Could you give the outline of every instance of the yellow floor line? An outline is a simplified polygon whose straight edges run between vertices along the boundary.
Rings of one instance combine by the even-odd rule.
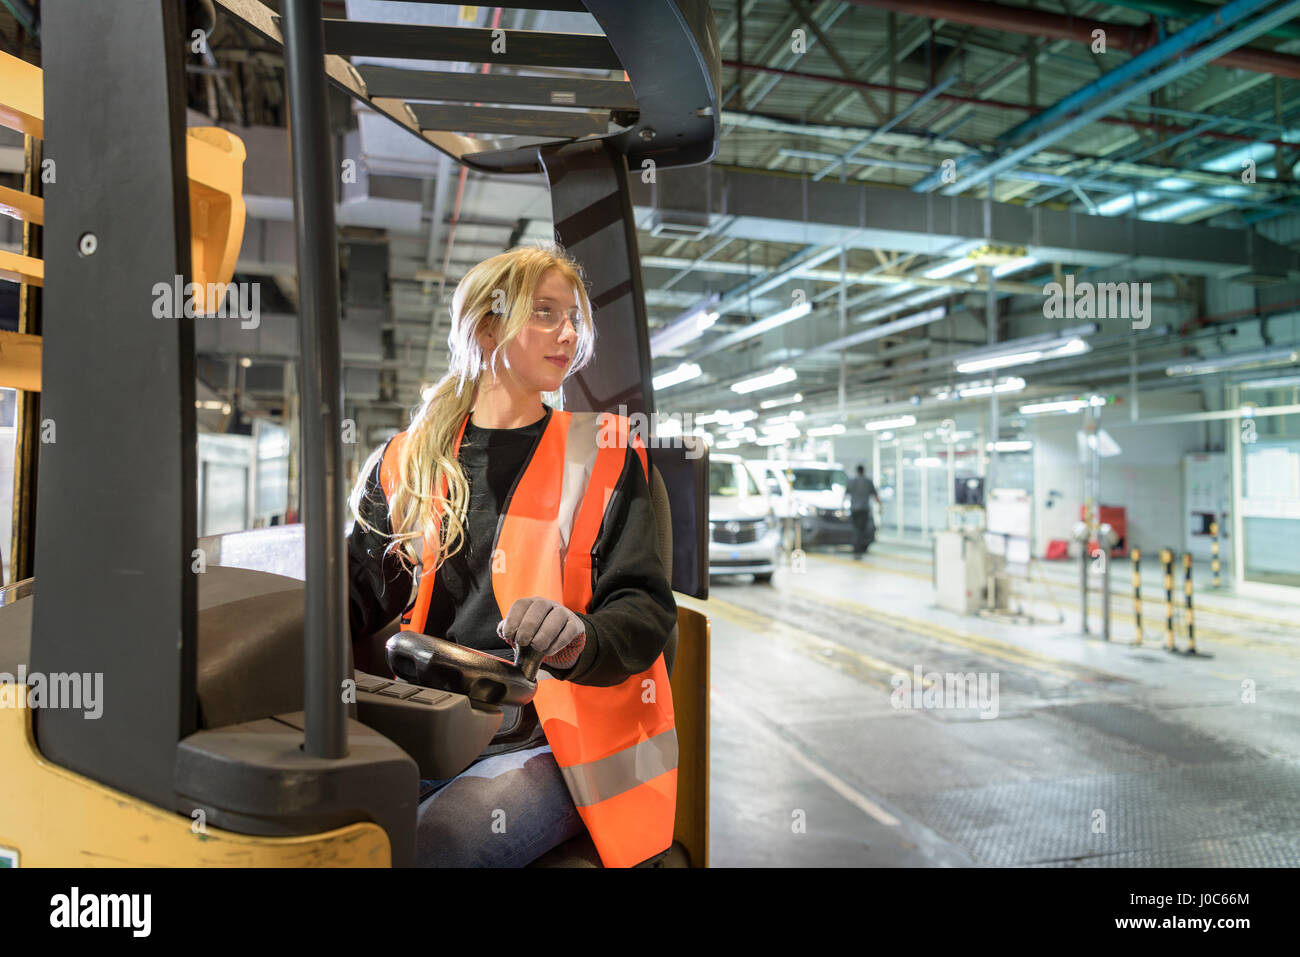
[[[1261,638],[1253,638],[1208,627],[1199,623],[1196,627],[1198,640],[1208,640],[1245,649],[1257,650],[1292,658],[1300,658],[1300,647]],[[1149,647],[1164,646],[1163,614],[1146,619],[1159,625],[1143,629],[1150,635],[1156,636],[1156,641],[1149,636],[1143,645]],[[931,582],[931,576],[882,566],[868,561],[865,566],[886,574]],[[1129,613],[1112,609],[1112,623],[1124,623],[1136,631],[1136,619]],[[818,555],[818,560],[826,560],[858,568],[865,567],[863,562],[830,555]],[[1035,579],[1034,584],[1058,591],[1070,588],[1066,585]],[[1204,608],[1198,603],[1194,609],[1197,614],[1220,614],[1226,617],[1241,617],[1228,612],[1217,612]],[[1112,592],[1112,600],[1128,601],[1131,607],[1132,596]],[[1089,616],[1099,622],[1101,618],[1100,609],[1090,607]],[[1261,618],[1260,620],[1291,627],[1291,623]],[[1045,603],[1027,603],[1026,607],[1042,609]],[[1157,600],[1146,598],[1144,602],[1155,608]],[[1116,643],[1133,643],[1130,638]],[[1158,602],[1161,612],[1163,612],[1163,602]]]
[[[1119,676],[1071,663],[1009,644],[963,632],[930,622],[885,612],[858,603],[790,585],[782,585],[793,592],[811,600],[820,601],[861,617],[902,628],[944,643],[976,651],[1036,670],[1046,672],[1071,681],[1103,678],[1119,680]],[[688,600],[687,604],[706,614],[715,614],[757,634],[772,634],[774,629],[784,633],[787,640],[794,639],[805,645],[817,646],[851,658],[884,675],[886,680],[894,674],[909,674],[911,670],[861,653],[838,643],[775,621],[768,617],[717,597],[712,597],[706,602]],[[864,680],[887,688],[891,685],[859,675]],[[824,660],[818,656],[809,654],[815,660]]]
[[[1211,603],[1204,603],[1202,597],[1207,592],[1203,591],[1196,595],[1196,611],[1208,614],[1221,615],[1226,617],[1286,628],[1294,628],[1294,621],[1246,612]],[[870,567],[912,578],[931,580],[931,575],[888,568],[872,560],[862,562],[843,558],[833,553],[810,553],[821,559],[827,559],[848,565],[859,566],[865,564]],[[883,560],[930,566],[932,560],[889,553],[879,553],[876,557]],[[1078,587],[1070,583],[1046,578],[1039,578],[1034,581],[1054,590],[1073,592]],[[1131,595],[1121,590],[1113,593],[1113,598],[1131,600]],[[1145,597],[1143,601],[1155,601]],[[1182,587],[1180,579],[1178,589]]]
[[[1092,680],[1098,678],[1120,679],[1114,675],[1008,643],[973,633],[965,632],[934,622],[886,611],[848,599],[831,596],[795,585],[782,583],[782,587],[811,600],[821,601],[845,611],[887,624],[891,624],[943,642],[957,645],[1071,680]]]

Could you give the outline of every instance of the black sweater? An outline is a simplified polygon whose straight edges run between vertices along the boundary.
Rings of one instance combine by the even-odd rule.
[[[676,605],[656,549],[656,533],[649,488],[636,451],[629,446],[621,475],[595,544],[595,579],[589,613],[576,613],[585,625],[586,645],[576,664],[566,670],[546,666],[556,677],[586,685],[609,686],[647,669],[662,652],[677,616]],[[458,458],[469,480],[470,500],[465,543],[437,570],[425,633],[511,659],[514,651],[495,634],[502,616],[491,586],[490,550],[505,501],[535,449],[553,412],[549,407],[540,421],[517,429],[486,429],[467,423]],[[391,527],[377,466],[370,476],[362,506],[364,517],[381,535],[355,524],[348,534],[351,630],[354,642],[363,640],[389,623],[411,602],[413,580],[396,557],[382,555]]]

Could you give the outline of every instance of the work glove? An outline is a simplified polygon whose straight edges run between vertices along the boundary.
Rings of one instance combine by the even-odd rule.
[[[513,647],[533,647],[543,652],[543,663],[560,668],[573,667],[585,646],[585,625],[577,615],[562,604],[542,597],[518,598],[511,606],[505,619],[498,625],[497,634]]]

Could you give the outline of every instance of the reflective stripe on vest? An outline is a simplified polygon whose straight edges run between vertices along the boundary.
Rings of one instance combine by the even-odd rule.
[[[561,773],[605,866],[632,866],[670,847],[675,814],[677,749],[671,690],[662,653],[650,668],[612,687],[586,686],[562,680],[541,680],[533,701]],[[574,413],[555,410],[507,501],[498,522],[492,555],[492,587],[503,619],[517,599],[538,596],[557,601],[576,612],[588,612],[596,575],[592,560],[605,517],[616,496],[630,438],[644,475],[649,479],[647,452],[637,436],[629,436],[628,418],[608,413]],[[435,577],[432,548],[426,541],[422,573],[411,615],[403,618],[402,629],[424,631]],[[381,464],[381,481],[390,500],[400,480],[400,452],[408,433],[400,433],[390,444]],[[458,455],[468,414],[456,437],[452,455]]]

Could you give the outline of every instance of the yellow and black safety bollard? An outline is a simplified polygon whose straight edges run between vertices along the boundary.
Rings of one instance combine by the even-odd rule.
[[[1164,582],[1166,605],[1166,649],[1170,651],[1174,650],[1174,611],[1173,588],[1173,553],[1171,549],[1165,548],[1161,550],[1160,555],[1164,571]]]
[[[1142,631],[1141,616],[1142,612],[1141,595],[1140,549],[1134,547],[1130,552],[1132,564],[1132,579],[1134,599],[1134,614],[1136,626],[1136,637],[1135,644],[1140,646],[1142,642]]]
[[[1211,547],[1211,554],[1212,586],[1217,589],[1221,587],[1220,572],[1220,555],[1219,526],[1217,521],[1211,523],[1210,528],[1212,538]]]
[[[1183,556],[1184,578],[1184,587],[1186,614],[1188,645],[1187,654],[1196,654],[1196,649],[1194,633],[1193,598],[1192,559],[1190,552],[1185,552]]]

